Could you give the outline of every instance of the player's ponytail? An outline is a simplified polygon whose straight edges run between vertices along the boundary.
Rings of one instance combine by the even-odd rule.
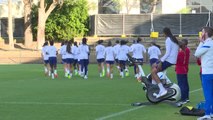
[[[42,47],[49,45],[48,44],[47,40],[43,45]]]
[[[175,36],[171,33],[171,30],[167,27],[166,27],[163,29],[163,33],[167,36],[165,37],[169,37],[172,41],[178,45],[179,45],[179,43]]]
[[[72,45],[71,41],[68,41],[67,48],[66,46],[66,51],[71,54],[71,45]]]

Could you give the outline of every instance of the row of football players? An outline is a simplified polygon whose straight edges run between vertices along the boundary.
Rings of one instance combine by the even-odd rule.
[[[98,69],[100,77],[104,77],[105,76],[105,72],[104,63],[106,63],[107,77],[111,78],[112,80],[113,76],[113,66],[116,62],[116,66],[119,71],[120,71],[120,75],[122,78],[129,75],[128,67],[127,67],[126,63],[128,59],[127,54],[132,53],[132,57],[140,61],[143,61],[143,53],[146,53],[146,50],[144,46],[140,43],[142,39],[138,38],[139,39],[135,40],[131,46],[126,45],[127,41],[121,40],[120,42],[117,40],[115,45],[113,46],[111,42],[112,41],[108,41],[106,48],[103,44],[103,40],[99,40],[97,46],[95,47],[96,53],[96,57],[98,65]],[[90,52],[89,47],[87,44],[87,40],[88,39],[84,38],[82,40],[82,44],[78,46],[76,41],[73,46],[71,41],[68,41],[62,42],[62,45],[60,49],[60,52],[64,66],[65,77],[71,78],[73,73],[78,74],[86,79],[88,78],[87,72],[88,74],[89,54]],[[58,76],[57,75],[56,65],[57,61],[56,57],[57,52],[56,48],[52,45],[53,41],[50,41],[50,47],[46,41],[45,43],[42,50],[42,54],[44,59],[45,67],[45,73],[48,74],[48,69],[47,65],[49,64],[51,69],[50,70],[49,75],[51,75],[53,79]],[[159,47],[159,46],[154,43],[151,44],[153,45],[148,48],[148,53],[150,57],[150,64],[151,64],[157,61],[159,56],[161,53]],[[138,74],[137,66],[134,66],[135,78],[136,76],[137,78]],[[74,72],[73,70],[74,67]]]
[[[137,60],[143,62],[143,54],[147,53],[146,52],[146,49],[142,43],[140,38],[136,39],[138,40],[134,40],[132,45],[130,46],[126,45],[128,41],[122,40],[120,42],[117,40],[115,45],[113,47],[111,41],[108,41],[107,46],[102,45],[103,41],[104,40],[99,40],[97,45],[96,48],[96,57],[98,65],[98,69],[99,71],[100,77],[103,77],[105,74],[104,62],[106,63],[107,69],[107,75],[109,78],[113,78],[113,65],[115,61],[116,65],[116,66],[119,71],[120,71],[120,75],[123,79],[124,76],[129,76],[129,73],[128,66],[126,65],[128,58],[127,54],[132,53],[132,57]],[[148,53],[150,57],[150,60],[151,64],[157,61],[159,56],[160,54],[161,56],[161,50],[160,52],[159,46],[154,43],[152,43],[152,46],[148,48]],[[137,66],[134,66],[134,69],[135,77],[138,77],[138,70]]]

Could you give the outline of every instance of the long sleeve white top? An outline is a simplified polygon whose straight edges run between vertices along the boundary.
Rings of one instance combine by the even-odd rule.
[[[55,46],[48,46],[47,51],[49,57],[57,57],[57,50]]]
[[[153,59],[154,58],[159,59],[159,57],[161,54],[161,52],[159,48],[153,45],[154,46],[149,47],[148,49],[149,59]]]
[[[130,51],[130,47],[126,45],[121,45],[118,50],[118,60],[121,60],[126,61],[128,57],[127,56],[127,55]]]
[[[145,48],[142,44],[138,43],[137,44],[133,44],[130,48],[131,48],[131,53],[132,51],[133,55],[132,57],[138,59],[142,59],[143,57],[143,53],[146,53],[146,49]]]
[[[118,49],[120,48],[120,44],[116,44],[113,48],[114,49],[115,59],[118,59]]]
[[[78,59],[79,51],[79,50],[77,46],[73,46],[72,49],[72,54],[73,52],[74,59]]]
[[[99,44],[100,45],[97,45],[95,49],[96,49],[96,57],[97,59],[101,59],[104,58],[105,54],[105,47],[103,45]]]
[[[62,59],[66,59],[66,46],[68,45],[63,45],[62,47],[61,45],[60,52],[60,53],[62,57]]]
[[[43,48],[42,46],[42,52],[43,58],[44,60],[48,60],[49,59],[49,55],[47,54],[48,46],[44,46]]]
[[[196,50],[194,55],[197,57],[201,58],[201,64],[202,70],[202,74],[213,74],[213,40],[211,38],[207,38],[204,42],[205,43],[200,42],[200,43]]]
[[[111,46],[109,46],[105,48],[105,56],[106,54],[105,58],[107,58],[104,60],[109,61],[114,61],[114,48]]]
[[[162,62],[166,61],[172,64],[176,64],[177,58],[179,48],[180,47],[169,38],[171,37],[167,37],[165,43],[166,48],[166,52],[162,58],[161,59]]]
[[[81,44],[79,47],[80,54],[79,55],[79,59],[89,59],[89,46],[87,45]]]

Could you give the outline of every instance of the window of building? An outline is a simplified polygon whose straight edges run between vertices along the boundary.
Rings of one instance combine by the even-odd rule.
[[[162,13],[162,0],[140,0],[140,13]]]
[[[187,7],[188,7],[192,8],[190,9],[193,10],[197,13],[206,13],[210,12],[208,11],[213,12],[213,0],[187,0]]]
[[[99,0],[98,7],[98,13],[101,14],[118,14],[119,12],[119,10],[120,6],[118,1],[114,0]]]

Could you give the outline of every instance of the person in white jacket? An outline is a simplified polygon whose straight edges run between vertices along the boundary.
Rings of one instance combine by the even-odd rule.
[[[209,27],[203,27],[202,32],[202,36],[200,39],[200,43],[196,50],[194,55],[198,58],[202,59],[201,60],[202,74],[202,84],[205,100],[205,114],[204,116],[197,119],[198,120],[211,120],[211,116],[213,113],[213,41],[211,37],[213,36],[213,29]]]

